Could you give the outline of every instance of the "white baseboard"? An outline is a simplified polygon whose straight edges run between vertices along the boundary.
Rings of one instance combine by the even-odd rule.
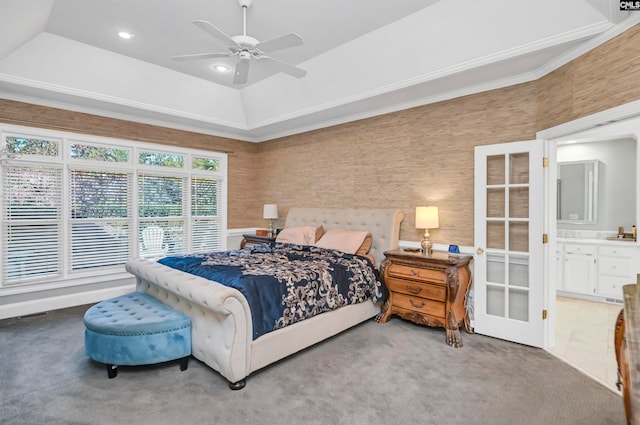
[[[0,305],[0,319],[23,316],[33,314],[86,304],[99,302],[104,300],[131,292],[135,290],[135,283],[98,290],[80,292],[66,295],[56,296],[3,305]]]

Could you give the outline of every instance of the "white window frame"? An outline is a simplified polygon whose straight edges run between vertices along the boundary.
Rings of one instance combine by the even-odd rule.
[[[0,296],[10,294],[101,282],[127,276],[124,266],[120,266],[92,269],[84,272],[70,270],[70,255],[71,235],[69,229],[70,207],[69,203],[70,195],[69,177],[71,169],[79,169],[126,172],[131,174],[131,201],[129,242],[131,257],[137,257],[139,253],[139,242],[138,191],[137,182],[139,173],[174,176],[183,178],[187,183],[183,191],[185,238],[184,253],[189,252],[192,231],[191,202],[191,179],[196,178],[208,178],[218,180],[219,203],[218,208],[221,230],[220,249],[226,250],[228,158],[227,153],[186,148],[180,148],[166,145],[43,129],[5,124],[0,124],[0,150],[5,147],[7,137],[41,138],[49,140],[56,139],[59,143],[58,157],[47,157],[27,155],[15,158],[7,158],[6,153],[0,154],[0,167],[7,163],[16,164],[51,166],[55,164],[63,168],[61,219],[62,239],[59,244],[63,265],[60,277],[37,278],[23,282],[9,283],[0,280]],[[128,162],[111,162],[71,158],[71,143],[77,143],[117,148],[130,149],[130,156]],[[184,167],[179,168],[151,165],[138,164],[139,151],[150,151],[184,157]],[[213,159],[218,161],[219,168],[216,172],[192,168],[192,157]],[[3,252],[5,237],[0,234],[0,253]],[[0,196],[4,196],[2,177],[0,173]],[[3,259],[0,263],[0,277],[4,276]]]

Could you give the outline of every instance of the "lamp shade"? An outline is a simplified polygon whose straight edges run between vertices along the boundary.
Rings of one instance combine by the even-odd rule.
[[[263,218],[266,219],[277,219],[278,215],[277,204],[264,204],[263,214]]]
[[[416,215],[415,224],[416,228],[421,229],[434,229],[439,228],[439,222],[438,207],[432,206],[417,206],[416,209]]]

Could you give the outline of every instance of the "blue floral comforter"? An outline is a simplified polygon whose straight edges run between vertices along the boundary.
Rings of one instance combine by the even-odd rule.
[[[161,264],[215,281],[238,290],[245,296],[251,309],[254,340],[264,334],[288,325],[343,306],[363,302],[371,298],[376,302],[385,300],[387,296],[386,288],[381,282],[377,270],[367,258],[337,251],[308,246],[274,243],[258,245],[239,250],[167,257],[159,260]]]

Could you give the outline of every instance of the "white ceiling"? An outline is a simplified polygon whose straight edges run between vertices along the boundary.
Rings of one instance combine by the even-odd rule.
[[[274,52],[270,56],[307,70],[307,75],[300,79],[271,71],[259,63],[251,62],[248,84],[232,85],[233,73],[219,74],[210,69],[212,64],[225,61],[233,67],[235,63],[231,58],[179,62],[171,59],[174,55],[226,51],[223,44],[191,23],[194,19],[208,20],[230,36],[242,34],[242,10],[235,0],[0,0],[0,97],[196,131],[256,142],[485,90],[534,80],[640,21],[640,13],[620,13],[618,0],[254,0],[247,13],[247,33],[262,42],[294,31],[304,39],[304,45]],[[136,35],[130,41],[119,38],[116,32],[126,30]]]

